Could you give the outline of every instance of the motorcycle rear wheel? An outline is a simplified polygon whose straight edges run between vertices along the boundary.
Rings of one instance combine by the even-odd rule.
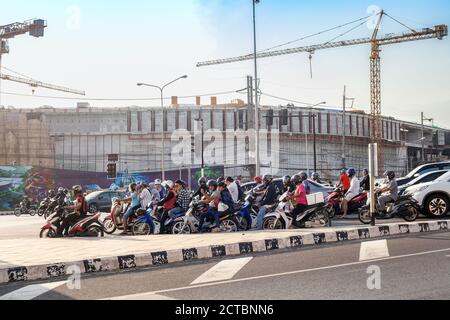
[[[181,221],[179,221],[174,223],[171,229],[171,233],[174,235],[181,234],[191,234],[192,232],[190,225]]]
[[[221,228],[223,228],[225,232],[237,232],[239,229],[238,223],[235,219],[229,218],[227,218],[221,222]]]
[[[15,209],[14,214],[16,217],[20,217],[21,215],[22,214],[20,209]]]
[[[34,209],[30,209],[28,212],[30,216],[35,216],[36,214],[36,210]]]
[[[408,222],[412,222],[416,221],[419,216],[419,212],[416,208],[412,207],[409,207],[408,210],[409,214],[404,216],[404,220]]]
[[[284,222],[279,219],[274,218],[276,217],[269,217],[264,220],[263,226],[263,230],[280,230],[285,229]]]
[[[104,231],[102,227],[95,225],[91,225],[93,226],[89,226],[87,232],[90,234],[96,234],[96,237],[104,238]]]
[[[133,225],[132,230],[133,235],[138,236],[150,235],[152,232],[151,228],[152,229],[150,225],[144,222],[138,222]]]

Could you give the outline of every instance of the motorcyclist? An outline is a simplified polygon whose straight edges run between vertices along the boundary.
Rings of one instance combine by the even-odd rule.
[[[287,192],[289,192],[291,195],[294,191],[295,192],[296,187],[294,182],[293,182],[291,177],[287,175],[282,178],[283,182],[283,187],[281,193],[283,194]]]
[[[396,180],[396,176],[394,171],[387,171],[384,175],[387,179],[382,187],[377,191],[382,195],[378,199],[379,210],[382,215],[386,215],[386,204],[390,202],[394,202],[398,200],[398,185]]]
[[[263,176],[263,180],[264,186],[263,185],[264,194],[260,204],[260,209],[258,213],[257,222],[257,230],[262,230],[263,226],[264,218],[267,212],[268,206],[272,205],[276,202],[278,194],[276,188],[275,184],[273,182],[273,176],[268,174]]]
[[[57,231],[57,236],[63,236],[63,233],[67,234],[68,229],[78,221],[83,218],[87,215],[88,209],[87,203],[84,197],[82,187],[77,185],[72,188],[73,194],[76,199],[74,205],[68,206],[66,208],[68,211],[73,210],[74,213],[69,215],[64,218]]]
[[[297,216],[305,211],[308,207],[307,196],[310,192],[310,188],[309,183],[307,179],[307,174],[303,172],[299,173],[301,174],[295,175],[292,179],[292,181],[295,185],[295,191],[292,197],[294,204],[294,209],[292,213],[293,221],[294,226],[299,227],[297,223]]]
[[[154,183],[150,183],[147,189],[148,189],[150,193],[152,198],[151,197],[151,202],[159,202],[161,200],[159,192],[158,192]]]
[[[131,204],[127,210],[123,217],[123,224],[124,230],[121,235],[127,235],[128,233],[128,221],[129,219],[136,211],[137,210],[141,208],[141,205],[138,193],[136,189],[137,188],[137,184],[133,183],[129,186],[130,197],[121,200],[121,203],[125,202],[126,203],[131,203]]]
[[[370,178],[368,169],[364,168],[366,169],[363,169],[363,178],[361,179],[360,186],[364,191],[370,191]]]
[[[315,172],[313,172],[311,176],[311,180],[317,183],[322,184],[322,181],[321,181],[319,173]]]
[[[341,218],[346,218],[348,211],[348,203],[353,199],[359,195],[360,187],[360,183],[357,177],[356,170],[353,168],[349,168],[347,172],[348,177],[351,181],[350,187],[346,194],[345,194],[344,198],[342,202],[342,210],[343,214]]]
[[[175,219],[183,215],[188,211],[191,197],[189,192],[186,188],[186,185],[184,181],[178,180],[175,183],[174,191],[176,192],[176,200],[175,207],[168,212],[169,216],[171,219]]]
[[[211,230],[213,231],[211,232],[219,232],[221,231],[220,226],[220,216],[221,212],[219,212],[219,207],[220,203],[226,204],[225,205],[229,208],[226,210],[233,210],[234,202],[231,194],[227,187],[226,183],[224,182],[220,182],[217,186],[217,190],[220,194],[220,198],[218,202],[217,201],[213,201],[209,208],[208,213],[209,217],[215,221],[215,228]]]
[[[177,195],[174,189],[175,185],[173,181],[169,180],[168,180],[164,183],[166,190],[166,195],[163,200],[159,201],[156,206],[162,206],[163,208],[163,214],[162,214],[160,222],[161,226],[161,233],[165,233],[165,224],[167,220],[169,217],[169,211],[175,208],[175,206],[177,199]]]
[[[156,188],[160,195],[160,199],[164,199],[166,195],[166,191],[163,185],[162,186],[162,181],[160,179],[156,179],[154,183],[156,187]]]
[[[345,195],[350,188],[350,180],[345,169],[343,169],[342,171],[341,169],[340,181],[338,185],[337,184],[337,188],[342,187],[342,191],[343,191]]]
[[[209,189],[209,194],[206,194],[202,202],[209,204],[209,208],[207,213],[205,213],[200,216],[199,229],[201,231],[203,231],[203,225],[207,217],[211,217],[211,216],[215,218],[215,228],[220,228],[220,217],[216,214],[218,206],[221,200],[221,194],[218,189],[218,185],[217,181],[213,180],[209,180],[207,184]]]
[[[208,191],[209,190],[207,184],[207,179],[204,177],[200,177],[198,181],[198,188],[197,190],[192,197],[194,198],[197,197],[203,197]]]
[[[52,189],[48,191],[47,196],[49,199],[53,199],[56,195],[55,191]]]
[[[224,183],[225,183],[228,189],[234,203],[234,204],[238,204],[240,201],[240,195],[239,188],[240,188],[237,183],[236,183],[232,177],[227,177]]]
[[[257,185],[257,186],[263,183],[262,177],[258,176],[257,175],[254,179],[254,181]]]

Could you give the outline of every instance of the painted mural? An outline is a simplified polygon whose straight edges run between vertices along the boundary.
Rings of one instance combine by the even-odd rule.
[[[0,166],[0,211],[6,211],[13,210],[25,195],[32,201],[36,203],[40,202],[45,197],[48,190],[61,187],[66,188],[70,188],[75,185],[81,185],[85,191],[93,191],[109,189],[115,190],[126,188],[129,184],[138,182],[149,183],[160,177],[160,173],[131,173],[127,172],[119,173],[115,180],[108,180],[105,173],[87,172],[54,169],[40,168],[28,166]],[[189,179],[187,170],[173,171],[167,173],[167,179],[174,180],[182,179],[187,182]],[[215,178],[222,176],[224,171],[223,167],[217,167],[213,168],[207,168],[206,172],[208,177]],[[201,170],[192,170],[191,175],[192,184],[191,187],[195,189],[199,175]]]

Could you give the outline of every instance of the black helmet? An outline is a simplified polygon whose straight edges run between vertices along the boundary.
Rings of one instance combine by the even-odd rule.
[[[311,176],[312,179],[314,180],[318,180],[320,177],[319,173],[315,172],[313,172]]]
[[[301,181],[304,181],[308,179],[308,176],[306,172],[300,172],[299,175],[301,179]]]
[[[294,175],[291,179],[292,182],[296,185],[300,184],[302,181],[302,179],[300,175],[299,174],[295,174],[297,175]]]
[[[394,171],[386,171],[384,175],[385,176],[390,180],[393,180],[395,177],[396,176]]]
[[[284,176],[282,180],[283,180],[283,184],[289,184],[291,181],[291,177],[287,175],[285,176]]]
[[[207,179],[204,177],[200,177],[198,181],[198,186],[200,186],[198,187],[203,186],[207,184]]]
[[[49,190],[48,193],[48,197],[52,198],[53,197],[55,196],[55,191],[53,190]]]
[[[267,174],[263,176],[263,182],[265,183],[269,183],[273,180],[273,176],[269,174]]]
[[[214,187],[216,189],[218,186],[218,182],[214,180],[209,180],[207,184],[208,187]]]

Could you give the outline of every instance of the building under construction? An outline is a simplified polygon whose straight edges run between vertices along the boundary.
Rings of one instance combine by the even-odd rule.
[[[131,172],[157,172],[161,170],[162,131],[165,139],[165,171],[185,170],[189,167],[199,168],[201,164],[201,135],[198,129],[198,118],[203,120],[205,130],[214,129],[221,132],[253,129],[254,108],[239,100],[229,104],[217,105],[217,99],[213,97],[209,105],[202,105],[198,97],[196,105],[179,105],[175,96],[171,106],[166,108],[93,108],[87,105],[80,105],[76,108],[58,109],[47,107],[36,109],[0,109],[0,165],[22,165],[88,172],[106,172],[109,154],[118,155],[117,170]],[[367,147],[371,140],[372,132],[370,116],[362,112],[345,112],[345,141],[343,137],[343,112],[334,110],[296,107],[291,105],[287,107],[261,107],[260,121],[262,129],[279,130],[279,168],[264,164],[261,170],[279,176],[305,170],[312,171],[314,167],[314,120],[316,129],[316,168],[326,179],[335,179],[342,167],[343,154],[345,154],[345,164],[360,170],[368,166]],[[421,125],[385,117],[382,119],[383,137],[382,146],[384,169],[393,169],[399,174],[404,174],[422,161],[422,140],[425,140],[425,161],[449,159],[450,151],[450,130],[425,125],[423,139]],[[209,166],[225,166],[225,175],[251,177],[254,172],[253,145],[250,138],[242,149],[234,139],[231,148],[224,148],[225,152],[231,150],[238,155],[231,156],[224,154],[224,158],[235,160],[209,164],[207,156],[205,164]],[[194,164],[179,165],[172,162],[171,152],[176,142],[171,142],[172,133],[179,128],[192,132],[192,157]],[[205,149],[210,142],[205,140]],[[236,150],[246,150],[245,154]]]

